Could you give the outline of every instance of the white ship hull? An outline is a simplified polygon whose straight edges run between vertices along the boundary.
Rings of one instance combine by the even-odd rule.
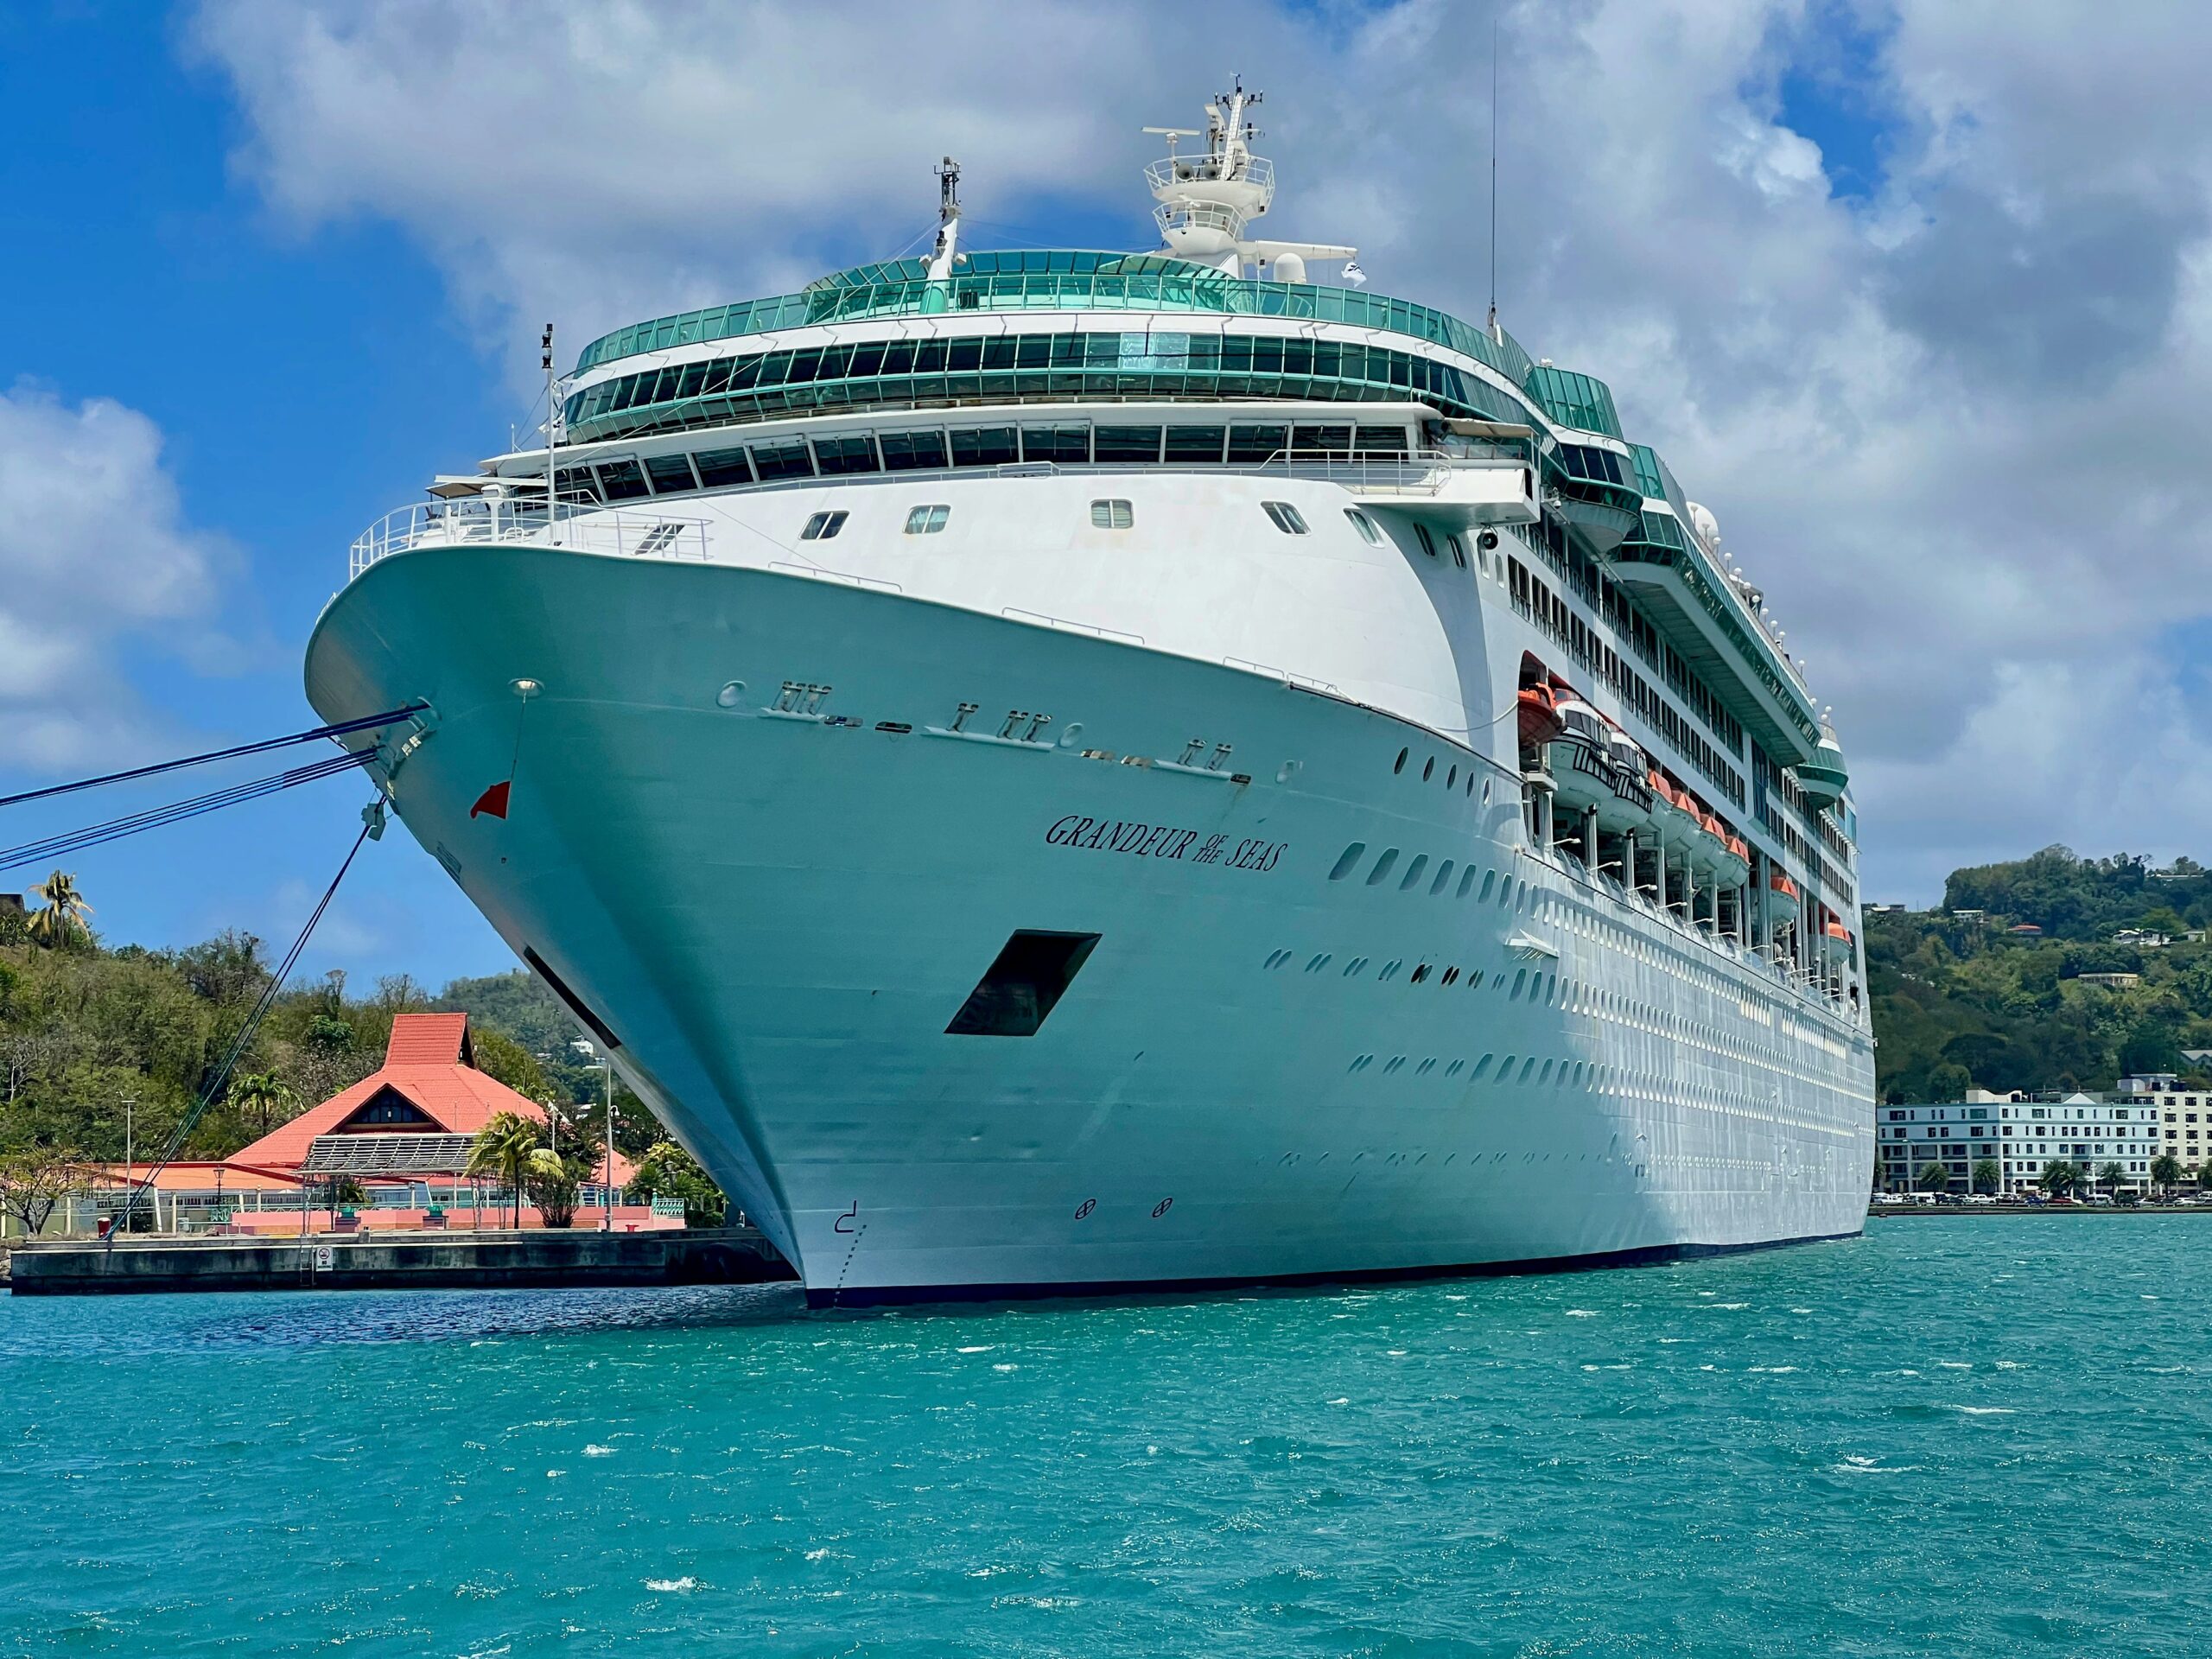
[[[1514,774],[1390,714],[1234,667],[879,590],[755,569],[502,546],[416,550],[369,569],[325,613],[308,658],[309,696],[332,721],[428,699],[435,728],[390,772],[395,806],[509,943],[542,963],[620,1045],[616,1065],[824,1300],[1292,1279],[1624,1259],[1847,1235],[1860,1230],[1873,1155],[1868,1039],[1828,1001],[1529,846]],[[1100,936],[1058,1004],[1029,1037],[948,1034],[947,1027],[1015,929]],[[833,687],[813,716],[772,710],[785,684]],[[513,769],[507,817],[470,812]]]

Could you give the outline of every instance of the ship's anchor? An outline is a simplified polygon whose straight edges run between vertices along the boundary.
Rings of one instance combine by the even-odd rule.
[[[858,1206],[856,1199],[849,1210],[838,1217],[833,1224],[833,1230],[839,1234],[852,1234],[855,1229],[849,1224],[857,1217]]]

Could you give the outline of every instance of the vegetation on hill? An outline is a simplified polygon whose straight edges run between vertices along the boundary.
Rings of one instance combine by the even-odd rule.
[[[0,1160],[35,1151],[47,1160],[122,1162],[128,1147],[141,1163],[159,1154],[214,1081],[226,1053],[268,986],[272,966],[259,939],[237,931],[176,951],[105,944],[90,927],[92,907],[60,873],[36,891],[46,904],[27,913],[0,912]],[[435,998],[405,975],[381,979],[370,995],[353,994],[342,971],[284,988],[217,1098],[194,1125],[181,1152],[189,1158],[222,1158],[378,1068],[395,1014],[457,1009],[470,1014],[474,1056],[479,1067],[532,1100],[553,1103],[577,1128],[563,1132],[563,1147],[587,1147],[604,1135],[606,1079],[570,1044],[582,1034],[559,1001],[529,973],[456,981]],[[635,1160],[664,1147],[664,1132],[618,1078],[614,1085],[617,1147]],[[671,1146],[659,1153],[662,1166],[678,1173],[690,1161]]]
[[[2212,1048],[2212,950],[2185,936],[2212,923],[2212,872],[2185,858],[2164,870],[2135,855],[2088,860],[2055,846],[2024,860],[1958,870],[1948,879],[1942,910],[1870,913],[1865,925],[1881,1098],[1892,1101],[1959,1099],[1970,1084],[1997,1091],[2113,1088],[2120,1076],[2158,1071],[2201,1075],[2182,1051]],[[2139,975],[2133,985],[2083,982],[2082,975]],[[2166,937],[2166,944],[2114,940],[2129,930]]]

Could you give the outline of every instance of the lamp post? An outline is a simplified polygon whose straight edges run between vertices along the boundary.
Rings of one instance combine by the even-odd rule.
[[[581,1039],[572,1041],[571,1049],[585,1057],[587,1068],[601,1070],[605,1078],[606,1151],[601,1231],[611,1234],[613,1203],[614,1111],[612,1096],[612,1077],[611,1058],[600,1056],[590,1042]]]

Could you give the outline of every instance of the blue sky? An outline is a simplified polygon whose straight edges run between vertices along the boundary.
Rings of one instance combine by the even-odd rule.
[[[88,3],[18,9],[4,59],[0,352],[0,790],[308,724],[299,655],[356,532],[529,423],[538,323],[556,321],[564,365],[594,334],[644,315],[791,288],[840,262],[891,254],[929,224],[935,157],[961,155],[978,240],[1135,245],[1145,237],[1141,125],[1185,123],[1233,70],[1268,91],[1262,121],[1284,181],[1280,233],[1357,241],[1375,286],[1479,317],[1485,299],[1490,6],[1443,0],[1175,9],[1038,0],[972,33],[973,9],[574,4],[556,13],[441,0],[200,0],[175,12]],[[2202,638],[2208,491],[2196,435],[2212,417],[2212,156],[2194,73],[2212,39],[2183,8],[2088,30],[2070,7],[1965,0],[1531,0],[1497,8],[1505,97],[1501,283],[1507,324],[1530,348],[1609,379],[1634,435],[1658,444],[1782,613],[1857,763],[1868,897],[1933,899],[1946,870],[2065,840],[2087,851],[2185,851],[2212,807]],[[235,925],[285,944],[349,843],[365,786],[346,779],[76,858],[73,866],[109,938],[175,945]],[[365,855],[307,965],[443,980],[509,966],[505,950],[402,830]],[[7,814],[6,844],[218,782],[196,779]]]
[[[0,377],[47,391],[65,404],[114,397],[157,423],[186,519],[221,537],[232,560],[215,614],[192,622],[228,640],[210,661],[156,633],[134,637],[113,661],[137,694],[144,756],[186,752],[316,724],[301,691],[300,655],[318,610],[344,579],[346,543],[371,518],[417,494],[429,473],[499,449],[518,409],[494,361],[455,317],[439,275],[403,232],[372,219],[297,232],[280,224],[228,166],[240,118],[219,73],[184,62],[178,32],[130,5],[35,13],[0,67],[0,101],[16,132],[40,139],[8,144],[0,237],[18,254],[0,264],[0,306],[21,325],[9,332]],[[80,855],[72,862],[111,940],[175,944],[243,925],[283,946],[336,868],[372,790],[346,778]],[[402,831],[363,856],[308,966],[443,979],[512,966],[505,947]],[[298,753],[9,812],[6,844],[278,769]],[[46,782],[50,768],[0,766],[0,789]],[[106,745],[87,753],[87,771],[141,757]],[[0,873],[0,887],[27,887],[43,870]]]

